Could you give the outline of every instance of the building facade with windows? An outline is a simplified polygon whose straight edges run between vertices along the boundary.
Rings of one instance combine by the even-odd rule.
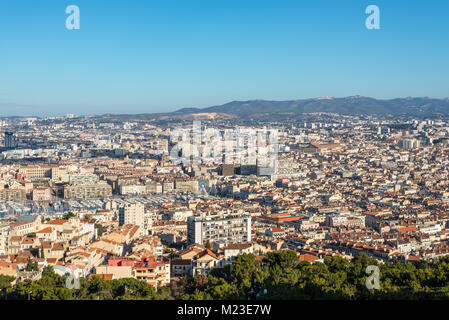
[[[221,214],[201,216],[192,216],[187,219],[187,235],[188,243],[191,244],[195,243],[200,244],[212,243],[212,242],[217,241],[225,243],[244,243],[251,242],[251,216],[247,213],[243,213],[239,214]]]

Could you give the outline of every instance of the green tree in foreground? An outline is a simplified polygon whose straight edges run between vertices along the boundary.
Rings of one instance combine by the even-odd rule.
[[[449,259],[445,258],[434,262],[420,262],[413,264],[405,264],[397,262],[390,262],[380,265],[380,290],[367,290],[365,283],[367,278],[366,267],[370,265],[378,265],[377,261],[362,253],[350,262],[340,257],[325,257],[323,263],[318,262],[313,264],[300,260],[294,251],[269,252],[261,261],[252,254],[243,254],[234,258],[232,265],[214,269],[207,275],[197,275],[191,278],[185,277],[178,282],[157,290],[146,282],[132,278],[107,281],[97,276],[92,276],[89,280],[80,278],[80,289],[67,289],[66,284],[67,277],[58,275],[51,266],[43,267],[41,280],[33,281],[28,280],[12,285],[14,278],[0,275],[0,299],[17,299],[52,300],[160,300],[175,299],[194,300],[217,299],[238,299],[247,300],[249,296],[255,297],[258,293],[258,299],[329,299],[352,300],[383,299],[449,299]],[[26,269],[31,270],[37,269],[37,264],[29,258]]]
[[[25,271],[29,272],[32,271],[38,271],[38,264],[35,260],[34,262],[30,257],[27,262],[27,264],[25,268]]]

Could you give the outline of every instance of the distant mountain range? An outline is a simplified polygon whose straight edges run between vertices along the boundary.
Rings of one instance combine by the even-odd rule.
[[[203,108],[184,108],[174,112],[162,113],[128,114],[109,114],[93,116],[108,121],[128,121],[133,119],[162,121],[181,120],[225,118],[243,120],[281,120],[309,117],[311,113],[334,113],[344,115],[378,115],[388,117],[397,117],[401,116],[417,118],[432,118],[449,117],[449,98],[439,99],[424,97],[413,97],[390,99],[384,100],[361,96],[350,96],[341,98],[328,97],[282,101],[256,100],[230,102],[222,105]]]
[[[351,115],[367,115],[371,114],[396,116],[401,115],[421,117],[426,116],[449,116],[449,98],[441,99],[437,99],[426,97],[418,97],[400,98],[384,100],[360,96],[349,96],[351,97],[337,98],[329,97],[284,101],[251,100],[249,101],[234,101],[223,105],[204,108],[185,108],[172,113],[172,115],[215,114],[219,115],[224,114],[241,118],[257,118],[269,116],[277,118],[282,115],[282,117],[321,112]]]

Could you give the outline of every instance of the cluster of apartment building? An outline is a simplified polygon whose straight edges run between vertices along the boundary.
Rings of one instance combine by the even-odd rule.
[[[0,274],[21,275],[29,259],[36,260],[40,269],[51,264],[60,274],[76,274],[86,277],[97,275],[109,280],[130,277],[145,281],[157,287],[165,286],[182,277],[208,273],[214,268],[230,264],[238,254],[253,253],[259,259],[268,251],[291,250],[297,252],[299,259],[313,263],[321,261],[327,256],[340,256],[350,260],[362,252],[381,261],[413,262],[422,259],[436,259],[449,255],[449,143],[449,121],[393,120],[364,117],[318,114],[310,120],[281,123],[269,122],[269,126],[279,134],[277,160],[269,171],[264,161],[224,163],[210,156],[203,161],[177,162],[170,158],[171,134],[173,126],[141,121],[122,124],[90,118],[59,119],[40,123],[38,119],[16,128],[16,147],[28,143],[26,139],[30,127],[39,127],[41,141],[30,154],[26,146],[2,152],[0,171]],[[206,124],[224,130],[232,124],[232,120],[211,120]],[[36,149],[59,145],[55,152],[47,153]],[[58,129],[55,137],[48,134],[49,126]]]

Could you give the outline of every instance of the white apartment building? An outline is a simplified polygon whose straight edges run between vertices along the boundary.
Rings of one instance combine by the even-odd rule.
[[[144,215],[145,211],[144,206],[142,203],[129,203],[124,205],[119,208],[119,224],[120,226],[128,224],[131,224],[136,225],[142,228],[144,228]]]
[[[7,241],[9,237],[9,233],[10,229],[9,225],[5,224],[1,225],[0,226],[0,255],[3,255],[7,253]]]
[[[402,147],[405,149],[412,149],[419,148],[420,146],[420,141],[416,139],[405,139],[403,140],[402,141]]]
[[[246,243],[251,242],[251,215],[247,213],[242,213],[240,214],[221,214],[197,216],[192,216],[187,219],[187,239],[189,243],[205,244],[209,242],[219,241],[225,243]]]

